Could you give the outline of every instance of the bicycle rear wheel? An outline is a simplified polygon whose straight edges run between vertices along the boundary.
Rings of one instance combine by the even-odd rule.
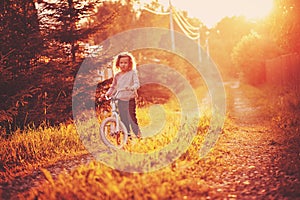
[[[100,135],[101,139],[105,145],[109,147],[109,148],[118,149],[122,148],[127,142],[128,135],[127,130],[124,124],[120,121],[119,124],[119,130],[116,130],[116,119],[113,117],[108,117],[102,121],[100,128]]]

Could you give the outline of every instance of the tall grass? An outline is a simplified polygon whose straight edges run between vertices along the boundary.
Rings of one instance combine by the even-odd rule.
[[[175,165],[166,168],[157,172],[142,174],[131,174],[122,172],[108,168],[100,163],[92,162],[88,165],[79,167],[67,175],[60,174],[56,181],[53,181],[50,176],[47,181],[38,189],[33,190],[23,198],[30,199],[109,199],[184,199],[183,194],[189,192],[203,196],[209,189],[204,183],[204,181],[197,181],[197,182],[185,178],[185,174],[181,170],[176,171]]]
[[[0,137],[0,143],[1,145],[0,152],[2,167],[7,175],[16,175],[20,172],[24,171],[24,169],[35,168],[39,166],[43,163],[48,162],[52,160],[55,161],[65,156],[76,155],[85,152],[85,148],[83,146],[74,126],[61,124],[60,126],[54,127],[49,127],[41,126],[38,128],[28,128],[24,131],[18,130],[14,133],[8,138]]]
[[[183,194],[191,193],[194,195],[200,195],[205,196],[209,189],[201,180],[196,182],[186,178],[186,173],[185,168],[194,167],[200,159],[198,151],[204,139],[210,119],[206,116],[196,123],[196,130],[194,126],[184,128],[186,135],[191,134],[191,130],[196,132],[192,144],[176,161],[160,170],[146,173],[129,173],[116,170],[107,166],[101,162],[93,161],[86,165],[82,165],[76,168],[69,174],[61,173],[55,180],[47,170],[43,170],[45,176],[47,180],[38,188],[33,189],[28,193],[19,197],[26,199],[175,199],[173,198],[182,199],[186,198]],[[145,153],[160,149],[169,144],[171,139],[178,133],[180,127],[176,125],[178,117],[167,114],[167,118],[171,120],[165,126],[160,133],[154,136],[140,140],[133,138],[123,151],[134,152],[143,152]],[[150,165],[151,160],[143,160],[144,165]],[[125,160],[123,165],[131,165],[133,164]],[[146,110],[141,110],[138,112],[149,112]],[[164,159],[162,156],[156,159]],[[146,118],[145,122],[150,120]]]
[[[300,119],[300,95],[298,91],[299,89],[294,91],[294,87],[282,87],[280,86],[276,87],[268,86],[263,88],[263,90],[268,96],[269,101],[268,102],[268,106],[272,120],[273,124],[281,129],[286,130],[290,128],[296,128],[297,131],[299,131]]]
[[[69,174],[63,173],[54,178],[47,169],[42,169],[47,180],[38,188],[33,189],[28,193],[19,195],[20,199],[134,199],[152,199],[185,198],[179,193],[183,191],[190,192],[194,194],[205,194],[209,189],[199,181],[191,184],[191,180],[186,179],[186,174],[182,168],[189,167],[197,164],[200,158],[198,151],[200,149],[209,126],[210,116],[205,114],[202,115],[200,121],[190,121],[185,118],[181,118],[178,110],[174,109],[178,102],[171,102],[169,104],[151,114],[148,107],[138,109],[138,117],[141,127],[145,127],[154,123],[156,118],[165,119],[163,125],[156,134],[140,140],[133,138],[124,149],[125,152],[148,153],[158,151],[178,138],[182,141],[186,141],[188,138],[193,137],[192,144],[188,149],[172,148],[171,154],[175,155],[179,152],[183,152],[181,156],[175,161],[161,170],[142,174],[138,173],[128,173],[112,169],[100,162],[93,161],[88,165],[81,165],[73,170]],[[1,160],[6,171],[9,172],[11,168],[16,168],[21,167],[26,170],[31,164],[37,167],[44,167],[43,162],[57,159],[63,156],[75,155],[86,152],[81,140],[89,141],[87,143],[94,148],[99,148],[99,134],[92,132],[78,135],[74,126],[71,124],[57,127],[42,127],[35,129],[30,129],[23,131],[19,130],[9,138],[0,140],[1,145],[6,148],[0,149],[1,156]],[[98,122],[86,122],[83,128],[88,130]],[[134,167],[134,163],[129,160],[124,160],[123,165],[128,165],[128,167]],[[145,166],[152,165],[149,160],[141,160]],[[155,159],[165,159],[160,156]],[[12,175],[16,171],[11,171]],[[160,113],[163,109],[164,113]]]

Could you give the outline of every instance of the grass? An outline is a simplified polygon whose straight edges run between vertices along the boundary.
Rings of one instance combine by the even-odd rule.
[[[47,181],[43,182],[38,188],[33,188],[27,193],[19,195],[20,199],[143,199],[183,199],[200,196],[204,197],[213,192],[207,182],[215,178],[213,174],[218,173],[226,168],[226,172],[231,169],[235,170],[236,165],[231,167],[231,163],[222,166],[228,152],[225,147],[220,147],[217,143],[218,149],[204,159],[200,159],[198,150],[202,147],[209,126],[210,116],[209,110],[202,116],[200,121],[192,122],[195,126],[179,126],[181,120],[173,109],[179,102],[172,102],[164,107],[146,108],[138,109],[138,119],[142,127],[152,127],[153,120],[157,118],[165,121],[164,125],[156,135],[139,141],[135,138],[125,148],[125,152],[144,153],[154,152],[171,143],[183,127],[184,136],[190,134],[196,134],[189,148],[184,150],[180,157],[168,165],[159,170],[155,170],[147,173],[129,173],[115,169],[95,160],[86,165],[80,165],[69,173],[62,173],[57,176],[52,176],[49,171],[43,168],[47,167],[46,163],[54,162],[65,156],[78,155],[86,152],[81,139],[85,138],[97,149],[97,137],[96,133],[84,134],[80,139],[73,125],[62,125],[58,127],[42,127],[35,129],[29,129],[23,132],[17,131],[8,139],[1,138],[0,143],[3,148],[0,149],[3,172],[1,176],[7,180],[25,172],[30,173],[30,168],[41,168]],[[227,124],[222,133],[222,138],[236,138],[231,132],[236,132]],[[273,118],[274,123],[278,116],[290,116],[292,112],[285,111],[281,109],[275,109],[276,114]],[[131,168],[137,164],[134,160],[126,159],[121,161],[123,166]],[[245,88],[255,92],[247,92],[248,98],[256,98],[255,93],[264,94],[251,88]],[[276,121],[276,126],[284,126],[290,118],[281,119]],[[88,129],[94,126],[96,122],[87,122],[84,127]],[[151,164],[149,160],[141,160],[142,164],[146,166]],[[290,130],[295,130],[294,124],[285,125]],[[114,160],[119,158],[111,156],[110,159]],[[259,99],[258,103],[267,104]],[[276,104],[269,104],[270,108]],[[289,102],[285,106],[290,106]],[[171,151],[179,150],[175,148]]]
[[[8,180],[17,176],[21,176],[31,172],[40,166],[53,163],[60,159],[85,153],[87,153],[79,138],[73,125],[66,125],[62,124],[57,127],[49,127],[41,126],[38,128],[28,128],[24,131],[18,130],[8,138],[0,137],[0,143],[2,148],[0,148],[1,162],[1,176],[2,180]]]
[[[88,165],[79,167],[67,175],[59,175],[56,181],[52,181],[51,179],[44,183],[43,188],[31,191],[28,197],[29,199],[33,199],[37,197],[40,199],[153,199],[184,198],[180,192],[193,190],[199,193],[205,193],[208,189],[205,185],[200,182],[196,183],[194,188],[191,188],[191,180],[187,180],[183,172],[177,171],[176,167],[172,166],[156,172],[143,174],[134,174],[121,172],[107,167],[100,163],[92,162]]]
[[[33,189],[28,193],[19,197],[26,199],[113,199],[162,199],[177,198],[182,199],[186,198],[182,193],[196,193],[203,195],[208,192],[209,188],[201,181],[196,182],[186,178],[186,172],[182,169],[196,166],[199,159],[198,152],[204,138],[207,127],[207,123],[208,119],[202,118],[204,123],[199,125],[196,129],[192,129],[188,128],[188,131],[196,131],[197,133],[189,149],[182,154],[179,159],[162,169],[146,173],[129,173],[113,169],[98,161],[93,161],[86,165],[79,166],[68,174],[62,173],[55,178],[51,176],[50,172],[44,169],[43,172],[47,180],[39,188]],[[166,125],[159,135],[138,141],[137,145],[130,145],[126,146],[125,151],[129,152],[148,153],[169,144],[174,135],[179,129],[175,124],[177,121],[167,114],[167,119],[173,119],[173,121]],[[128,159],[122,161],[122,165],[131,165],[132,168],[136,164]],[[150,164],[150,160],[141,160],[145,166]],[[145,109],[139,112],[146,112]]]
[[[299,92],[290,90],[291,89],[283,89],[279,91],[278,90],[275,94],[274,92],[272,98],[272,102],[270,105],[270,110],[276,110],[276,112],[272,120],[279,128],[283,129],[291,127],[299,127],[300,123],[299,124],[300,103],[300,97]]]
[[[144,195],[152,199],[158,199],[169,196],[174,196],[176,191],[180,191],[186,185],[182,178],[183,174],[175,172],[175,166],[185,166],[188,162],[189,166],[195,158],[199,157],[197,152],[206,133],[209,123],[209,116],[202,116],[201,121],[188,121],[184,118],[180,118],[180,114],[177,110],[171,109],[178,106],[178,102],[175,100],[164,106],[145,107],[138,109],[137,114],[142,130],[151,130],[156,123],[157,125],[157,119],[166,121],[160,129],[152,135],[139,141],[135,138],[124,148],[125,152],[136,153],[138,154],[145,153],[157,152],[167,145],[174,144],[167,154],[175,159],[179,153],[183,153],[178,161],[160,171],[142,174],[136,173],[132,174],[112,169],[100,162],[95,161],[86,166],[82,165],[75,169],[69,174],[61,174],[56,178],[52,177],[49,171],[46,170],[48,164],[53,163],[61,159],[86,153],[85,146],[88,145],[95,149],[99,148],[99,135],[93,131],[88,132],[87,130],[99,130],[95,127],[96,121],[88,121],[83,124],[82,134],[79,136],[73,124],[66,125],[62,124],[57,127],[48,127],[42,126],[38,128],[29,128],[24,131],[18,130],[8,138],[1,138],[0,141],[1,146],[6,147],[0,149],[3,172],[1,173],[2,179],[8,181],[20,176],[24,176],[31,173],[40,167],[48,181],[40,189],[32,190],[27,194],[21,195],[20,198],[33,199],[37,197],[40,199],[57,199],[57,197],[69,199],[89,197],[93,198],[113,198],[120,199],[126,197],[130,198],[131,196],[140,197]],[[152,163],[148,160],[139,160],[126,159],[122,161],[122,165],[132,169],[138,165],[149,166],[148,170],[153,170]],[[185,146],[182,150],[177,142],[185,142],[194,135],[195,137],[192,144],[188,151]],[[161,184],[161,177],[165,177],[165,181],[160,189],[152,186]],[[113,162],[124,157],[114,157],[108,154],[108,158]],[[177,180],[182,180],[176,187],[170,183]],[[161,159],[159,154],[154,154],[154,159]],[[173,176],[169,177],[170,172]]]

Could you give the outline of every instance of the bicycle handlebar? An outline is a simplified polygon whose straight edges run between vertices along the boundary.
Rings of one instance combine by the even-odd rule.
[[[105,95],[105,99],[108,100],[110,100],[116,97],[119,93],[119,92],[124,91],[134,91],[134,89],[124,88],[121,89],[116,91],[116,92],[113,96],[109,96],[111,97]]]

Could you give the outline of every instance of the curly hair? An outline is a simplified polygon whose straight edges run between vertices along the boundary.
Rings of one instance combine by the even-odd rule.
[[[120,59],[126,57],[130,58],[129,59],[129,66],[130,70],[133,69],[134,63],[135,63],[133,55],[127,52],[123,52],[123,53],[118,54],[115,61],[115,66],[118,70],[119,69]]]

